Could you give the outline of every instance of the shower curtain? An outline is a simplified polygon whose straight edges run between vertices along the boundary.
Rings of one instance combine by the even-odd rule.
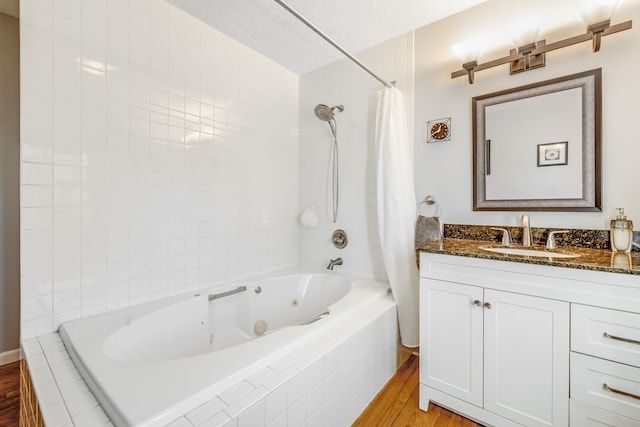
[[[378,226],[383,260],[393,295],[397,303],[401,342],[408,347],[417,347],[419,343],[418,273],[416,265],[414,243],[416,204],[413,176],[413,141],[409,139],[402,94],[397,88],[393,87],[381,90],[378,95],[375,138],[376,152]]]

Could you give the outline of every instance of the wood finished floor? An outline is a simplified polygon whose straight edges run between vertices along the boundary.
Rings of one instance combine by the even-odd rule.
[[[430,404],[429,412],[424,412],[419,409],[419,358],[412,355],[359,417],[352,426],[357,427],[386,426],[401,427],[479,427],[480,425],[474,422],[433,404]]]
[[[419,378],[419,358],[412,355],[354,423],[355,427],[387,426],[392,427],[479,427],[480,425],[431,403],[429,412],[423,412],[418,408]],[[15,427],[19,425],[19,361],[0,366],[0,427]]]
[[[20,367],[20,362],[14,362],[0,366],[0,427],[17,427],[19,424],[19,411],[20,393],[19,389]]]

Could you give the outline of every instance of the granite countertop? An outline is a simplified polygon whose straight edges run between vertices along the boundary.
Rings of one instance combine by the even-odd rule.
[[[422,245],[416,248],[416,252],[423,252],[497,260],[533,264],[570,268],[618,273],[625,274],[640,275],[640,252],[631,252],[631,254],[616,254],[615,259],[611,249],[596,249],[580,247],[561,247],[551,252],[567,252],[580,255],[576,258],[550,258],[503,254],[485,251],[478,246],[497,246],[497,243],[483,240],[476,240],[444,238],[441,242]],[[521,247],[515,243],[514,247]]]

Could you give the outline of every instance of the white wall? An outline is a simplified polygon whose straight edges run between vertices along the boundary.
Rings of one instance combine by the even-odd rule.
[[[383,88],[382,84],[348,60],[344,59],[300,77],[300,96],[299,177],[300,193],[299,214],[313,202],[321,221],[316,228],[306,228],[299,224],[299,260],[301,265],[316,268],[324,268],[329,260],[341,256],[345,264],[334,268],[338,271],[369,277],[387,278],[381,257],[377,225],[374,150],[375,122],[378,91]],[[397,81],[396,85],[403,93],[407,111],[409,132],[411,136],[413,112],[413,32],[390,40],[358,54],[358,58],[381,77],[389,81]],[[327,217],[327,181],[330,148],[332,137],[328,124],[315,117],[313,108],[320,103],[332,106],[338,104],[344,104],[344,112],[336,113],[339,153],[339,210],[337,224]],[[336,249],[331,242],[331,234],[338,228],[345,229],[350,243],[343,249]]]
[[[640,63],[640,33],[636,27],[640,22],[640,2],[628,0],[622,3],[613,18],[613,24],[634,19],[634,29],[602,38],[602,51],[592,54],[590,42],[547,53],[547,67],[510,76],[508,64],[476,73],[474,85],[468,85],[466,78],[450,79],[450,73],[461,68],[461,63],[451,51],[450,46],[472,38],[485,37],[487,47],[479,63],[508,55],[512,35],[525,28],[530,17],[542,10],[539,40],[545,38],[548,43],[586,32],[586,28],[576,11],[570,7],[571,2],[544,0],[533,2],[505,0],[490,0],[485,3],[416,31],[415,112],[416,150],[416,190],[418,195],[434,194],[443,206],[442,223],[455,223],[517,225],[521,212],[472,212],[471,97],[601,67],[603,76],[602,175],[602,213],[552,213],[536,212],[532,214],[532,226],[607,229],[616,209],[623,206],[638,228],[640,224],[640,190],[637,185],[636,173],[640,151],[636,135],[640,134],[640,97],[640,83],[636,70]],[[452,117],[452,141],[427,145],[421,139],[424,125],[429,119]]]
[[[21,217],[22,339],[55,330],[60,322],[238,278],[297,265],[298,148],[296,132],[298,120],[298,76],[164,2],[153,0],[22,0],[21,5]]]

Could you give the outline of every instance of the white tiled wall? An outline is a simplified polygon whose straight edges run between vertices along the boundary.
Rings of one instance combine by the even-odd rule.
[[[313,203],[320,218],[319,226],[309,229],[299,224],[299,261],[301,265],[316,268],[324,268],[329,260],[341,256],[345,264],[334,269],[362,276],[387,280],[381,257],[377,224],[374,152],[375,123],[378,91],[383,88],[382,84],[348,60],[345,59],[300,77],[300,139],[299,176],[300,196],[299,215]],[[362,52],[356,56],[377,74],[389,81],[396,81],[396,86],[403,92],[410,136],[413,132],[413,33],[408,33]],[[332,137],[328,124],[315,117],[314,106],[321,103],[329,106],[344,104],[344,112],[335,114],[338,130],[339,176],[339,210],[337,223],[333,224],[327,214],[327,180],[330,148]],[[339,227],[347,232],[349,245],[340,251],[331,244],[331,234]]]
[[[21,0],[21,269],[22,339],[56,330],[60,322],[180,292],[297,264],[298,154],[298,77],[240,44],[160,0]]]

